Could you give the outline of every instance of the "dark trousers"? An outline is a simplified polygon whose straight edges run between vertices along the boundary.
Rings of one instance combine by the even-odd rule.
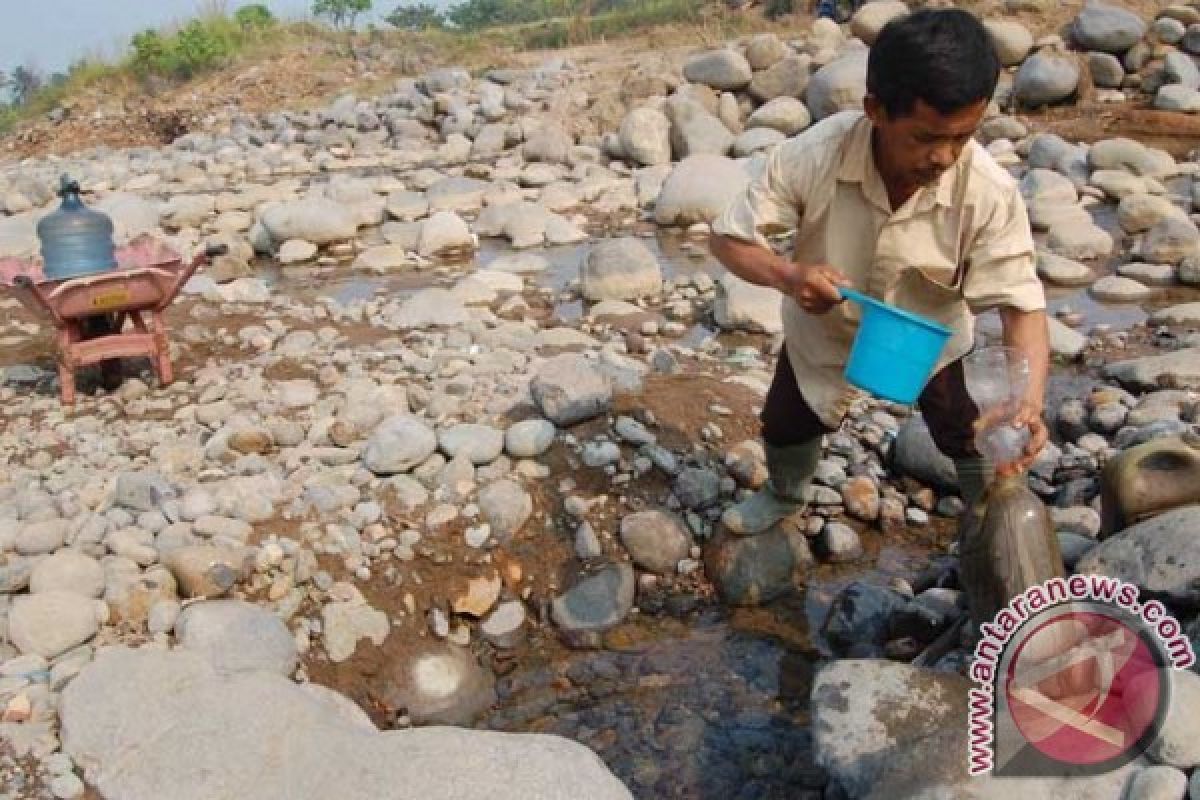
[[[918,399],[918,404],[936,445],[947,456],[953,459],[979,457],[974,442],[973,424],[978,417],[978,409],[966,390],[962,361],[954,361],[938,372],[930,381]],[[762,437],[767,444],[778,447],[787,447],[801,444],[831,431],[820,420],[805,401],[799,389],[785,347],[780,353],[774,377],[760,417],[763,424]]]

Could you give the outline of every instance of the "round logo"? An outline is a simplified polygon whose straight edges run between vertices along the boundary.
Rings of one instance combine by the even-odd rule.
[[[1041,755],[1059,764],[1103,770],[1116,768],[1142,753],[1155,736],[1166,710],[1169,690],[1166,659],[1161,647],[1133,618],[1113,608],[1094,604],[1076,604],[1059,608],[1031,622],[1000,676],[1008,712],[1020,736]]]

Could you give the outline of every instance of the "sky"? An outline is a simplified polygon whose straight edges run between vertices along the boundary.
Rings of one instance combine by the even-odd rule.
[[[0,70],[9,71],[20,64],[30,64],[46,74],[62,70],[81,57],[98,55],[112,61],[123,54],[133,33],[189,19],[203,9],[221,4],[230,12],[252,0],[0,0],[3,22],[0,26]],[[310,15],[311,0],[259,0],[281,18],[302,18]],[[374,0],[372,14],[363,20],[385,16],[398,5],[403,4],[402,0]],[[453,5],[456,0],[429,0],[435,5],[443,8]]]

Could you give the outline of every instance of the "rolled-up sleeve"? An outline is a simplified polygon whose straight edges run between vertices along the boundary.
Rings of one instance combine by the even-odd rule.
[[[963,294],[972,312],[977,313],[1000,307],[1009,307],[1024,311],[1045,310],[1046,304],[1043,286],[1036,273],[1036,250],[1024,202],[1014,185],[993,207],[990,214],[976,234],[967,255]]]
[[[796,228],[803,212],[802,198],[805,184],[811,172],[802,151],[796,147],[796,140],[791,140],[773,149],[767,157],[765,165],[744,191],[739,194],[713,223],[712,230],[717,234],[769,246],[767,236],[788,232]]]

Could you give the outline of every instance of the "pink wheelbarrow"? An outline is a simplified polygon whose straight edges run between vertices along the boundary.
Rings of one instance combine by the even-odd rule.
[[[118,359],[143,357],[151,359],[161,386],[173,382],[166,323],[162,314],[200,266],[227,251],[224,245],[208,247],[186,265],[179,254],[151,237],[142,237],[116,252],[117,267],[109,272],[57,281],[45,281],[38,262],[13,259],[0,259],[0,279],[31,312],[49,319],[57,329],[57,359],[62,403],[72,406],[76,397],[75,371],[82,367]]]

